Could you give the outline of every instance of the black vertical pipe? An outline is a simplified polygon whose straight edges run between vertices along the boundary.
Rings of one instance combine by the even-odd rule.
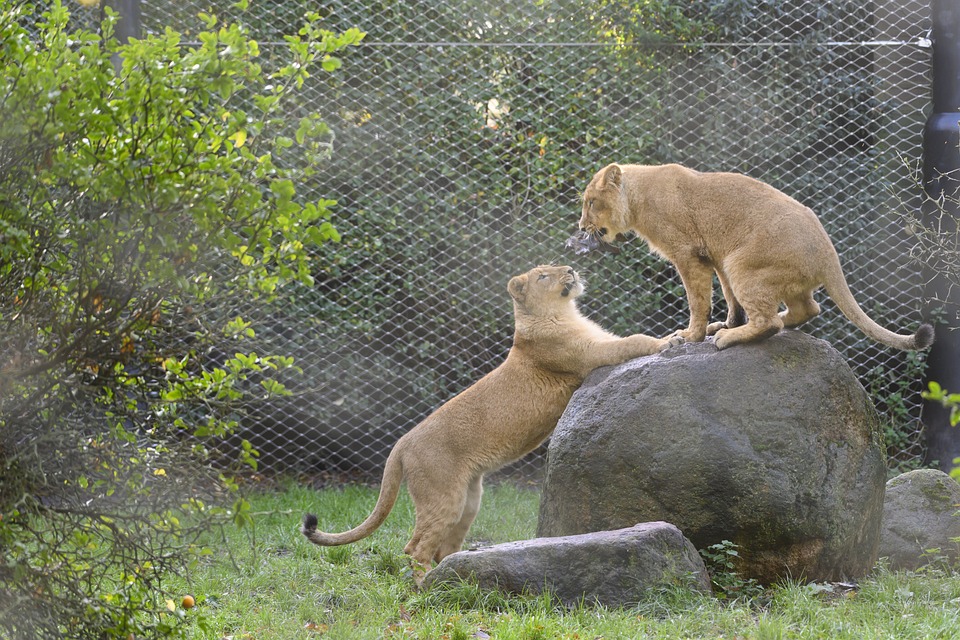
[[[119,17],[115,29],[115,37],[119,43],[125,44],[131,39],[139,39],[141,35],[141,17],[140,0],[106,0],[105,6],[109,6],[117,12]],[[122,62],[118,55],[114,55],[112,62],[118,74],[120,73]]]
[[[933,206],[930,202],[924,214],[928,225],[948,233],[955,232],[960,215],[957,199],[960,195],[960,0],[932,0],[932,113],[925,124],[923,142],[923,185],[931,200],[943,202],[943,206]],[[945,311],[936,325],[936,341],[929,354],[926,381],[935,381],[950,392],[960,392],[960,320],[957,316],[958,304],[941,305],[936,302],[946,300],[950,290],[947,279],[932,271],[927,274],[926,299],[933,301],[930,311]],[[941,470],[948,471],[954,467],[954,459],[960,457],[960,427],[950,427],[949,412],[938,403],[926,402],[923,408],[923,423],[926,429],[928,450],[927,462],[938,461]]]

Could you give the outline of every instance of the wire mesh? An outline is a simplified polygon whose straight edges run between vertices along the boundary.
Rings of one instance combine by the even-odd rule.
[[[334,220],[343,241],[316,249],[315,287],[289,287],[269,306],[236,306],[255,326],[261,352],[294,355],[304,374],[285,381],[294,396],[251,406],[237,433],[261,451],[261,468],[365,473],[378,471],[394,441],[426,415],[500,362],[510,346],[513,320],[506,284],[509,277],[540,263],[569,263],[585,275],[589,286],[581,308],[613,332],[664,335],[686,325],[687,307],[678,276],[639,241],[629,242],[618,257],[573,256],[562,247],[579,217],[578,196],[596,170],[610,162],[681,163],[699,170],[739,171],[771,183],[817,211],[837,247],[853,292],[867,312],[883,325],[908,331],[920,318],[920,289],[900,215],[918,199],[914,178],[929,91],[928,7],[922,1],[680,0],[547,0],[509,3],[457,0],[348,2],[333,0],[318,8],[333,32],[356,26],[368,33],[364,42],[344,55],[336,74],[314,78],[301,109],[320,112],[331,128],[331,156],[325,169],[304,185],[314,196],[337,199]],[[823,314],[803,329],[828,341],[845,354],[884,417],[892,465],[915,465],[924,457],[918,391],[923,356],[892,351],[868,341],[823,297]],[[267,56],[298,28],[304,11],[302,3],[254,2],[244,11],[192,2],[143,4],[145,32],[171,27],[189,35],[201,10],[245,23]],[[543,456],[534,453],[518,469],[535,472]]]

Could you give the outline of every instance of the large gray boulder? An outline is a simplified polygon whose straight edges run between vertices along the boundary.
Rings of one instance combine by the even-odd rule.
[[[882,433],[874,406],[841,355],[828,344],[798,331],[784,331],[765,341],[718,351],[710,341],[679,346],[660,354],[596,370],[573,396],[552,437],[540,507],[538,536],[559,536],[619,528],[634,522],[663,520],[676,524],[699,549],[728,539],[740,547],[737,569],[741,576],[768,584],[784,577],[818,581],[856,578],[871,569],[877,557],[886,473]]]
[[[913,570],[937,558],[947,558],[952,564],[958,560],[960,547],[953,539],[960,538],[960,484],[942,471],[931,469],[921,469],[902,474],[887,481],[879,554],[887,558],[891,568]]]
[[[503,544],[451,554],[426,575],[424,588],[446,582],[471,581],[486,589],[497,589],[510,593],[540,593],[546,588],[563,603],[572,606],[584,602],[612,607],[633,605],[647,597],[652,587],[682,586],[705,592],[710,592],[710,581],[703,561],[694,547],[675,526],[662,522],[650,522],[616,531],[607,531],[575,536],[537,539]]]

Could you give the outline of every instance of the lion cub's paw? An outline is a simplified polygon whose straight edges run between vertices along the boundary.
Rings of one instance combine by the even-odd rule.
[[[680,338],[684,343],[693,342],[702,342],[705,338],[705,334],[700,332],[693,332],[689,328],[678,330],[666,337],[666,339],[671,340],[675,338]]]
[[[706,329],[706,336],[713,336],[719,331],[723,329],[727,329],[728,327],[726,322],[715,322],[709,324]]]
[[[431,570],[432,565],[428,564],[423,564],[412,559],[411,561],[409,573],[413,580],[415,590],[421,590],[427,573]]]
[[[663,344],[659,347],[658,352],[662,352],[674,347],[684,344],[686,341],[682,336],[675,334],[666,338],[665,337]]]
[[[732,329],[724,329],[715,334],[713,342],[717,350],[723,350],[740,343],[742,341],[736,339],[736,335],[734,334]]]

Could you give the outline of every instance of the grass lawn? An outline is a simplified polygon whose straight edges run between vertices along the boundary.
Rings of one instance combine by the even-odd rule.
[[[570,610],[554,606],[548,597],[510,597],[462,585],[421,593],[414,589],[403,547],[412,529],[413,509],[405,491],[386,524],[370,538],[344,547],[322,548],[310,544],[298,532],[303,511],[317,513],[321,530],[338,531],[351,528],[364,519],[375,502],[377,489],[352,485],[341,489],[310,490],[291,485],[274,492],[258,494],[251,499],[257,523],[253,530],[229,532],[228,546],[173,586],[196,597],[197,606],[185,613],[193,622],[191,638],[215,640],[360,639],[389,638],[522,640],[644,638],[960,638],[960,576],[948,571],[930,570],[917,574],[895,573],[879,568],[852,591],[829,585],[782,585],[733,601],[678,592],[658,592],[634,608],[613,610],[586,607]],[[467,542],[476,545],[532,538],[535,533],[539,493],[504,483],[487,489],[481,511]]]

